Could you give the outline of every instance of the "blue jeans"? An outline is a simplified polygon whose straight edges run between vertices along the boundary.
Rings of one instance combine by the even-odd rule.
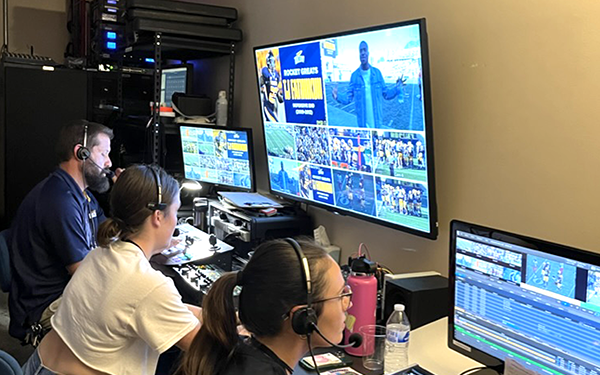
[[[41,359],[38,352],[37,348],[28,360],[22,367],[23,375],[56,375],[56,373],[50,370],[42,364]]]

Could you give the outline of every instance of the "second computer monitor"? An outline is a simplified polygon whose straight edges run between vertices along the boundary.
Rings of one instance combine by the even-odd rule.
[[[193,126],[181,125],[180,130],[185,178],[207,183],[232,190],[255,191],[252,140],[252,134],[250,129],[236,128],[226,128],[214,126]]]

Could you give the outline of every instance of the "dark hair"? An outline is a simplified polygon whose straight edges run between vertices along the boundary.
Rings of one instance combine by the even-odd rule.
[[[98,242],[100,246],[105,246],[118,239],[125,239],[131,235],[137,233],[148,216],[154,212],[148,207],[148,203],[156,203],[158,198],[157,181],[151,167],[155,170],[160,180],[162,191],[162,202],[169,206],[176,198],[179,193],[179,185],[177,181],[158,166],[140,165],[133,165],[121,173],[112,189],[110,196],[111,216],[100,225],[98,232]]]
[[[307,292],[301,264],[296,253],[290,244],[284,240],[273,240],[260,245],[242,272],[242,289],[239,299],[239,314],[240,320],[247,330],[257,337],[272,337],[280,333],[283,327],[284,317],[295,305],[307,304]],[[203,301],[203,324],[188,350],[184,355],[178,371],[179,375],[200,375],[217,374],[227,366],[238,340],[235,310],[233,300],[233,291],[238,280],[237,273],[228,273],[219,278],[212,286],[208,294]],[[321,298],[327,284],[325,274],[328,268],[323,260],[328,257],[327,253],[319,246],[311,240],[299,239],[298,242],[309,263],[309,267],[313,284],[313,299]],[[318,316],[321,309],[315,306]]]
[[[86,123],[88,127],[87,134],[87,141],[86,146],[89,149],[99,144],[97,137],[100,133],[107,135],[112,141],[113,137],[113,130],[101,124],[84,120],[76,120],[62,127],[59,133],[59,137],[55,149],[59,162],[67,161],[74,157],[73,150],[75,146],[79,144],[83,145],[84,141],[84,130]]]

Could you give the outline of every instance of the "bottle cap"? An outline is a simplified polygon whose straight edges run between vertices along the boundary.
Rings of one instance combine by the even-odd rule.
[[[395,304],[394,307],[394,311],[403,311],[405,310],[405,306],[402,304]]]
[[[219,94],[219,98],[225,98],[226,96],[226,91],[224,90],[220,90],[218,96]]]

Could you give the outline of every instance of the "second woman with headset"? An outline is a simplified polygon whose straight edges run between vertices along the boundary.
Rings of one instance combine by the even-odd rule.
[[[224,275],[215,282],[203,302],[203,325],[183,359],[178,375],[239,375],[243,374],[280,375],[290,374],[300,359],[313,347],[330,346],[319,334],[334,342],[340,342],[345,325],[346,311],[351,305],[351,293],[336,262],[320,247],[312,242],[286,239],[267,242],[259,246],[243,271]],[[243,288],[239,297],[239,319],[251,336],[247,338],[238,335],[233,297],[233,291],[237,284]]]

